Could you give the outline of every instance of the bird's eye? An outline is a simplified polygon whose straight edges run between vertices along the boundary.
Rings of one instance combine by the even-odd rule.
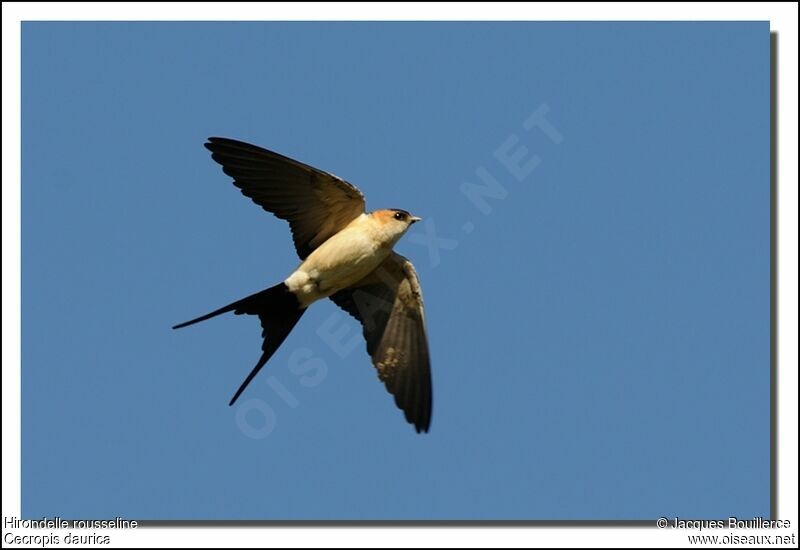
[[[399,221],[403,221],[406,219],[406,215],[404,213],[400,212],[396,212],[394,216],[395,219]]]

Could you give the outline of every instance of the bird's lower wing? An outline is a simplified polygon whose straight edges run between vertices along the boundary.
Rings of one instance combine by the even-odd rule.
[[[417,432],[427,432],[430,425],[432,405],[432,389],[429,354],[421,290],[417,275],[411,262],[399,254],[392,253],[379,267],[356,286],[339,292],[331,296],[332,301],[361,322],[369,354],[380,378],[394,396],[397,406],[404,411],[406,419],[415,426]]]

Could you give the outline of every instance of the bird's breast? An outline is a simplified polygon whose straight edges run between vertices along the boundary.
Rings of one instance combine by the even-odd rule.
[[[383,246],[367,232],[357,227],[346,229],[335,235],[312,252],[300,266],[284,281],[290,291],[296,294],[302,306],[306,307],[315,301],[329,296],[358,282],[375,269],[388,255],[391,249]]]

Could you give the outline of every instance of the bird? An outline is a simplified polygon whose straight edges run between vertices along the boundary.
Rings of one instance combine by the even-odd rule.
[[[262,329],[262,354],[230,400],[231,407],[285,340],[308,308],[314,303],[328,298],[361,323],[367,351],[380,379],[417,433],[429,432],[432,409],[432,388],[429,349],[422,294],[419,279],[412,262],[392,249],[413,224],[422,219],[398,208],[366,211],[365,197],[357,187],[332,174],[258,146],[228,138],[210,137],[204,145],[243,195],[268,212],[289,223],[295,248],[301,262],[282,282],[191,320],[175,325],[172,329],[180,329],[226,313],[258,316]]]

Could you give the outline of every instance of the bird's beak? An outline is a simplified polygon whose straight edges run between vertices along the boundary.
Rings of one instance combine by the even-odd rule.
[[[412,224],[422,220],[422,218],[414,216],[413,215],[410,219],[410,220]]]

